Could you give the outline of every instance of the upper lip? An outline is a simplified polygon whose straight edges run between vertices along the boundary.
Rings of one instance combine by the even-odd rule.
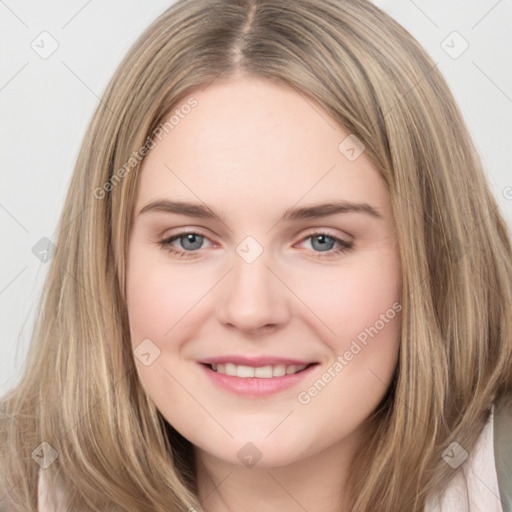
[[[228,355],[226,356],[220,356],[203,359],[197,362],[204,364],[219,364],[232,363],[238,366],[261,367],[265,366],[286,365],[306,365],[314,363],[314,361],[308,361],[290,358],[286,358],[273,356],[267,356],[251,357],[235,355]]]

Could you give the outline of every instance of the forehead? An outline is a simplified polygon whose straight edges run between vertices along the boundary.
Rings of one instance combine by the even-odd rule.
[[[385,186],[377,171],[363,153],[353,162],[338,147],[350,134],[338,125],[321,106],[305,95],[287,86],[252,77],[213,82],[206,89],[195,91],[176,105],[170,115],[174,113],[192,97],[198,102],[194,108],[180,111],[179,122],[159,139],[154,139],[155,145],[145,159],[141,170],[138,195],[138,206],[143,201],[170,195],[175,199],[197,199],[226,208],[231,203],[267,209],[280,205],[282,210],[303,199],[307,202],[341,199],[364,201],[370,199],[382,203]]]

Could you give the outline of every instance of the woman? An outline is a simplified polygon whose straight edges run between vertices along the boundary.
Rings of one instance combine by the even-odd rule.
[[[58,247],[52,263],[24,379],[2,400],[1,461],[4,510],[218,511],[231,510],[391,511],[506,510],[508,485],[501,432],[510,427],[512,320],[512,254],[509,235],[486,183],[478,159],[453,98],[433,63],[409,34],[369,2],[181,1],[169,9],[141,36],[116,73],[85,137],[63,212]]]

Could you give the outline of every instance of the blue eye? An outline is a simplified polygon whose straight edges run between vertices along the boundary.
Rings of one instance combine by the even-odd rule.
[[[183,249],[193,251],[201,248],[204,238],[203,236],[195,233],[187,233],[189,234],[180,235],[178,238]]]
[[[323,258],[334,256],[350,251],[354,245],[353,243],[325,233],[320,232],[311,234],[301,240],[301,243],[309,241],[313,251]]]
[[[315,250],[317,249],[322,252],[331,250],[335,244],[335,238],[322,234],[317,234],[319,235],[314,235],[310,237],[312,241],[312,246]],[[316,240],[317,244],[314,243]]]
[[[202,248],[204,241],[207,240],[205,236],[195,232],[185,232],[178,234],[159,242],[160,246],[169,252],[179,257],[188,257],[190,252],[191,253],[195,252]],[[173,243],[179,240],[180,247],[176,247]]]

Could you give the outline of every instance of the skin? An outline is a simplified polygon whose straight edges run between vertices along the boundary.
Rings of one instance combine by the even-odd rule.
[[[394,315],[362,348],[307,405],[296,397],[326,373],[364,329],[371,326],[400,299],[399,257],[387,186],[364,153],[352,162],[337,147],[349,135],[314,101],[288,87],[252,77],[239,77],[214,83],[193,93],[199,104],[152,149],[144,161],[140,175],[128,256],[127,279],[128,307],[133,348],[148,338],[161,354],[147,367],[135,358],[141,384],[167,421],[195,445],[200,495],[205,510],[286,511],[343,511],[346,470],[364,440],[362,424],[380,402],[390,384],[397,360],[400,314]],[[198,359],[231,354],[291,357],[319,363],[301,384],[265,397],[240,396],[214,386],[197,363]],[[279,221],[287,209],[343,200],[369,204],[381,217],[353,210],[320,218]],[[223,217],[224,222],[153,210],[138,214],[145,205],[160,199],[201,203]],[[203,245],[178,238],[171,243],[176,250],[188,251],[189,257],[180,258],[158,243],[172,235],[198,231],[205,234]],[[264,251],[249,265],[236,251],[238,244],[251,235]],[[249,441],[261,452],[261,459],[250,469],[236,455]],[[353,244],[350,251],[335,253],[338,243],[327,238],[328,251],[319,250],[319,231]]]

